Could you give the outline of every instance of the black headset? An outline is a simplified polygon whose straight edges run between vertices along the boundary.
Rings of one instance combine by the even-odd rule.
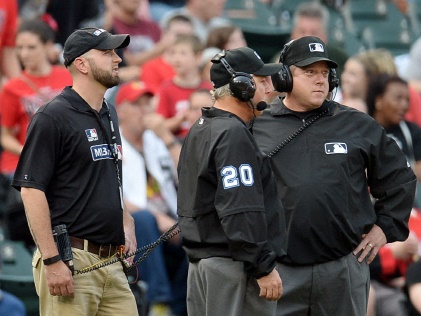
[[[244,102],[248,102],[254,97],[256,89],[255,83],[251,75],[243,72],[236,72],[229,64],[225,58],[226,54],[225,50],[217,54],[211,61],[218,61],[222,63],[228,72],[232,76],[229,83],[229,87],[234,97]]]
[[[283,63],[285,54],[294,40],[292,40],[285,44],[282,51],[281,50],[279,62],[283,64],[281,70],[277,73],[271,76],[273,86],[276,91],[281,92],[288,92],[292,91],[293,85],[293,78],[289,66]],[[328,78],[329,88],[329,92],[333,91],[337,87],[339,86],[339,79],[336,72],[335,68],[330,68]]]

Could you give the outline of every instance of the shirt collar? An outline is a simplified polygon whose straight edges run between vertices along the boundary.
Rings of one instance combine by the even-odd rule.
[[[241,122],[246,126],[247,126],[245,122],[238,116],[233,113],[218,108],[212,107],[204,107],[203,109],[202,107],[202,112],[203,116],[208,117],[232,117],[237,119]]]
[[[73,107],[79,111],[84,112],[90,112],[93,110],[91,106],[70,86],[66,86],[63,90],[62,93],[63,97],[67,99],[72,107]],[[101,110],[101,113],[107,110],[107,108],[105,102],[103,102]]]
[[[296,115],[297,112],[290,109],[285,106],[283,102],[284,98],[285,97],[277,97],[270,105],[270,111],[272,115],[273,116],[277,116],[291,114]],[[325,100],[321,106],[319,108],[305,112],[300,112],[301,115],[305,115],[307,116],[315,114],[316,115],[325,110],[325,109],[329,109],[326,115],[333,115],[332,108],[333,101]]]

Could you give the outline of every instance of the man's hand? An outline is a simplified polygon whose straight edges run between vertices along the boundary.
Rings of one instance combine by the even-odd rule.
[[[283,292],[282,280],[281,279],[276,269],[273,269],[271,273],[266,276],[257,279],[258,284],[260,288],[260,292],[259,296],[264,298],[270,301],[274,301],[279,300]]]
[[[74,297],[74,284],[72,274],[70,270],[67,266],[63,261],[59,261],[45,267],[45,274],[48,288],[51,295],[56,296],[69,296]]]
[[[353,253],[356,257],[360,253],[359,258],[358,256],[358,261],[361,262],[367,257],[367,263],[369,264],[373,261],[379,250],[383,246],[387,243],[386,237],[382,230],[378,225],[374,225],[368,234],[362,235],[362,240]]]

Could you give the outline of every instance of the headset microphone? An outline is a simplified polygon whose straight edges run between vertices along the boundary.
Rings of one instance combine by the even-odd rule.
[[[266,109],[268,105],[266,102],[262,101],[261,101],[257,103],[255,109],[258,111],[262,111]]]

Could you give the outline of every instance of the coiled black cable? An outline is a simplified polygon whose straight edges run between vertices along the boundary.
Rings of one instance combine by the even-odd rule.
[[[307,128],[320,118],[327,113],[329,109],[327,108],[311,119],[309,121],[304,123],[304,125],[299,128],[299,129],[289,136],[274,148],[267,156],[271,158],[276,154],[285,146],[289,143],[300,134]]]
[[[78,275],[90,272],[107,266],[119,262],[123,262],[123,267],[125,267],[125,273],[128,274],[133,268],[139,264],[162,242],[167,241],[178,234],[180,231],[178,227],[178,222],[177,222],[166,231],[154,242],[144,246],[132,252],[120,255],[118,253],[111,257],[98,262],[88,267],[80,269],[75,269],[73,274]],[[144,252],[141,257],[130,265],[128,265],[124,260],[135,255]]]

